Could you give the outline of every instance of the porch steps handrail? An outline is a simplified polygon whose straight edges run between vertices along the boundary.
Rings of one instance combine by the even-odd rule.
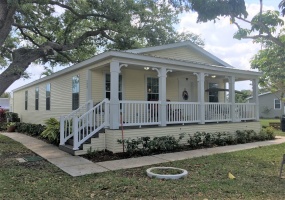
[[[93,100],[89,100],[84,104],[80,106],[80,107],[73,111],[69,114],[64,116],[60,116],[60,145],[64,145],[68,139],[72,138],[74,135],[72,130],[73,118],[76,116],[80,116],[85,113],[91,108],[93,107]]]
[[[73,118],[73,131],[74,135],[73,140],[73,150],[79,150],[80,145],[81,145],[99,131],[103,128],[109,126],[109,101],[108,99],[104,99],[104,100],[85,113],[79,117],[75,116]]]

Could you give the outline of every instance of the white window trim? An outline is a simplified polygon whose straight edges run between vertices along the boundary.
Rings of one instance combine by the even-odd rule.
[[[277,110],[281,110],[281,105],[282,107],[281,103],[282,102],[278,99],[274,99],[274,109]],[[276,108],[275,105],[275,100],[278,100],[280,105],[280,108]]]
[[[207,87],[208,85],[207,89],[210,89],[210,84],[217,84],[219,88],[219,83],[217,81],[213,81],[213,82],[208,80],[207,83]],[[210,93],[208,93],[207,97],[208,95],[208,102],[210,102]],[[218,100],[219,98],[219,92],[218,94]],[[219,103],[218,101],[217,103]],[[205,88],[205,90],[206,90],[206,89]]]
[[[147,86],[147,79],[150,78],[157,78],[158,80],[158,84],[159,82],[159,77],[154,75],[145,75],[145,101],[148,101],[148,97]]]
[[[110,76],[110,80],[111,78],[111,73],[108,71],[104,71],[103,74],[103,78],[104,76],[103,81],[103,96],[105,100],[106,97],[106,74],[109,74]],[[120,74],[118,75],[122,77],[122,92],[121,90],[122,94],[122,100],[126,99],[125,98],[124,91],[124,81],[122,73],[118,73]]]

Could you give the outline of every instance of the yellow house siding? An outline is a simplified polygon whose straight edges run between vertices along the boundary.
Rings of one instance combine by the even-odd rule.
[[[92,100],[93,98],[94,102],[98,102],[102,101],[105,97],[104,90],[105,92],[105,83],[104,85],[105,77],[104,79],[105,72],[100,69],[98,70],[96,70],[92,71]]]
[[[86,70],[83,69],[76,72],[69,73],[55,78],[29,87],[18,91],[14,92],[14,112],[19,113],[22,122],[39,124],[39,123],[43,124],[46,119],[53,117],[59,119],[60,115],[69,114],[72,110],[72,77],[78,75],[79,75],[79,82],[80,86],[79,97],[79,105],[85,104],[86,98]],[[50,110],[46,110],[46,84],[50,83],[51,85]],[[39,110],[35,110],[35,88],[39,86]],[[28,110],[25,110],[25,91],[28,91]]]
[[[180,48],[175,48],[163,50],[155,51],[147,53],[144,54],[165,58],[169,58],[179,60],[191,61],[204,63],[216,65],[220,65],[220,64],[213,60],[208,58],[195,50],[185,47],[178,47]]]
[[[163,136],[172,135],[178,138],[180,133],[187,133],[181,142],[181,143],[186,144],[189,137],[188,134],[192,135],[197,132],[206,132],[210,133],[221,132],[228,132],[234,134],[236,130],[253,130],[258,133],[261,129],[260,122],[247,122],[245,123],[226,123],[216,124],[196,125],[168,127],[152,128],[132,129],[128,129],[124,130],[124,138],[126,139],[130,138],[131,139],[135,139],[138,137],[145,137],[147,136],[152,138],[155,137],[159,137]],[[117,140],[122,138],[121,130],[106,130],[106,148],[113,152],[123,152],[122,144],[117,143]],[[96,146],[99,146],[97,143]],[[100,146],[103,146],[102,143]]]

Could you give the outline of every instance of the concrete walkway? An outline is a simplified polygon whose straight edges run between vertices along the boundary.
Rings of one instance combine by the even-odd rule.
[[[23,134],[17,133],[8,133],[2,132],[1,134],[21,143],[29,149],[53,164],[72,176],[79,176],[88,174],[97,173],[113,170],[125,169],[138,167],[162,163],[173,161],[186,159],[216,154],[219,153],[231,152],[236,151],[277,144],[285,143],[285,137],[277,137],[278,139],[270,141],[266,141],[244,144],[235,145],[218,147],[205,149],[201,149],[181,152],[161,154],[157,155],[140,157],[138,158],[132,158],[120,160],[100,162],[94,163],[88,160],[78,156],[73,156],[60,150],[56,146],[49,144],[37,139]]]

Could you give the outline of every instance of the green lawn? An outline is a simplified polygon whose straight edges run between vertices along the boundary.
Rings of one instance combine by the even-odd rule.
[[[260,119],[261,126],[269,126],[269,123],[272,122],[280,122],[280,119]],[[283,132],[280,130],[276,130],[275,133],[275,135],[281,136],[285,136],[285,132]]]
[[[260,122],[262,126],[269,126],[269,123],[272,122],[280,122],[280,119],[260,119]]]
[[[189,176],[181,180],[165,180],[151,179],[147,177],[145,171],[149,167],[144,167],[132,169],[88,175],[80,177],[71,177],[63,172],[59,169],[46,161],[40,161],[28,163],[20,163],[14,159],[33,154],[32,152],[21,145],[4,136],[0,135],[0,199],[107,199],[196,199],[284,199],[285,183],[285,179],[278,179],[280,166],[280,162],[285,151],[285,144],[263,147],[255,149],[209,156],[198,158],[161,164],[159,166],[169,166],[183,168],[189,171]],[[228,179],[227,175],[229,171],[237,178],[234,180]]]

